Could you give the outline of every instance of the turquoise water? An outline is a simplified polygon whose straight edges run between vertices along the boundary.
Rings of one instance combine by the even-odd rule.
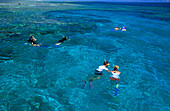
[[[101,3],[96,2],[92,3],[82,2],[21,2],[21,6],[14,2],[12,3],[0,3],[0,52],[0,107],[1,111],[165,111],[170,110],[169,88],[170,58],[170,51],[169,47],[170,35],[170,4],[147,4],[125,3]],[[94,71],[98,66],[103,64],[104,59],[108,60],[111,64],[116,64],[120,66],[121,77],[118,96],[114,96],[105,89],[110,86],[109,73],[105,72],[101,79],[94,81],[94,89],[90,89],[88,84],[84,89],[82,88],[84,80],[93,75]],[[27,45],[23,45],[29,37],[29,34],[34,35],[38,42],[50,47],[35,47]],[[57,48],[53,45],[62,38],[62,34],[68,36],[71,40],[63,43]],[[117,31],[117,32],[111,30],[115,27],[122,27],[125,26],[127,30],[126,32]],[[112,71],[112,66],[108,68]]]

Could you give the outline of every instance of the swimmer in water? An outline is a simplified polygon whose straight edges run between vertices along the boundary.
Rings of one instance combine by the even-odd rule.
[[[29,40],[26,40],[31,44],[33,45],[31,46],[40,46],[40,45],[36,43],[36,39],[34,38],[35,37],[30,34],[30,36]]]
[[[117,27],[113,29],[116,31],[119,31],[117,30],[122,29]]]
[[[113,67],[113,71],[111,71],[111,75],[109,79],[110,79],[111,87],[112,89],[114,85],[117,85],[119,84],[119,79],[120,79],[119,75],[122,73],[118,71],[119,67],[120,66],[116,65]],[[117,84],[115,84],[115,83],[116,83]]]
[[[67,40],[71,40],[69,39],[65,36],[54,45],[59,45],[63,42]]]
[[[124,27],[123,26],[122,31],[126,31],[126,28]]]
[[[96,70],[95,69],[94,76],[87,80],[85,82],[83,86],[84,88],[85,86],[87,81],[91,82],[90,83],[90,87],[92,90],[93,87],[92,82],[93,84],[93,80],[98,79],[100,79],[103,73],[103,70],[107,70],[105,71],[110,72],[107,67],[109,66],[109,62],[105,60],[103,65],[99,66]]]

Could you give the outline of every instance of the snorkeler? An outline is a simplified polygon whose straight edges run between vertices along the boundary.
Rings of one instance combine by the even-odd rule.
[[[71,39],[69,39],[65,36],[54,45],[59,45],[64,41],[69,40]]]
[[[93,84],[93,80],[98,79],[100,79],[103,73],[102,74],[103,70],[107,70],[105,71],[110,72],[107,67],[109,66],[109,62],[105,60],[103,65],[100,66],[95,70],[94,75],[93,77],[85,81],[84,85],[82,86],[85,87],[87,81],[90,81],[90,83],[89,83],[92,90],[93,87],[92,82]]]
[[[126,31],[126,28],[124,27],[123,26],[122,31]]]
[[[28,42],[34,46],[40,46],[40,45],[36,43],[36,40],[33,35],[30,34],[30,37],[28,41],[27,39]]]
[[[118,71],[119,67],[120,66],[116,65],[113,67],[113,71],[111,71],[111,77],[108,79],[110,79],[111,87],[112,89],[114,84],[115,83],[115,81],[118,86],[120,77],[119,76],[121,72]]]
[[[122,29],[117,27],[113,29],[116,31],[119,31],[117,30]]]

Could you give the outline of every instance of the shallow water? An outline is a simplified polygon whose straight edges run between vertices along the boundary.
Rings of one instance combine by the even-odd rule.
[[[124,3],[100,3],[96,2],[92,3],[82,2],[21,2],[21,6],[14,2],[12,3],[0,3],[0,42],[1,40],[0,49],[0,109],[3,111],[78,111],[113,111],[117,110],[126,111],[163,111],[170,110],[169,88],[170,56],[169,44],[170,38],[169,26],[170,18],[170,4],[146,4]],[[101,79],[94,81],[94,89],[89,89],[88,83],[83,90],[83,81],[93,74],[95,69],[99,66],[103,64],[104,59],[108,60],[111,64],[116,64],[120,66],[121,77],[120,82],[120,90],[118,96],[114,96],[105,89],[110,86],[109,73],[105,72]],[[28,45],[23,45],[29,37],[29,34],[34,35],[38,42],[48,46],[49,47],[35,47]],[[68,36],[71,40],[63,43],[57,49],[54,44],[64,35]],[[128,28],[126,32],[116,31],[111,31],[115,27],[124,27]],[[112,66],[108,68],[112,71]]]

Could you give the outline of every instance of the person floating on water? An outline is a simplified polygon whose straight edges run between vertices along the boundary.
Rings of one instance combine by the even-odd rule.
[[[122,73],[118,71],[119,67],[120,66],[116,65],[113,67],[113,71],[111,71],[111,75],[109,79],[110,79],[111,87],[112,89],[114,85],[117,85],[119,84],[119,79],[120,79],[119,75]],[[116,83],[117,84],[115,84],[115,83]]]
[[[65,36],[55,44],[56,46],[60,45],[63,41],[69,40],[71,39],[69,39]]]
[[[31,46],[40,46],[40,45],[36,43],[36,40],[33,35],[30,34],[30,36],[29,40],[26,40],[31,44],[33,45]]]
[[[122,29],[117,27],[113,30],[118,31],[120,29]]]
[[[123,26],[122,31],[126,31],[126,28],[124,27]]]
[[[107,67],[109,66],[109,62],[105,60],[103,65],[99,66],[96,70],[95,69],[94,76],[87,80],[85,82],[83,86],[84,89],[85,86],[87,81],[91,82],[89,83],[90,85],[91,90],[93,87],[92,82],[93,84],[93,80],[98,79],[100,79],[103,73],[102,74],[103,70],[107,70],[105,71],[110,72],[110,69],[109,71]]]

